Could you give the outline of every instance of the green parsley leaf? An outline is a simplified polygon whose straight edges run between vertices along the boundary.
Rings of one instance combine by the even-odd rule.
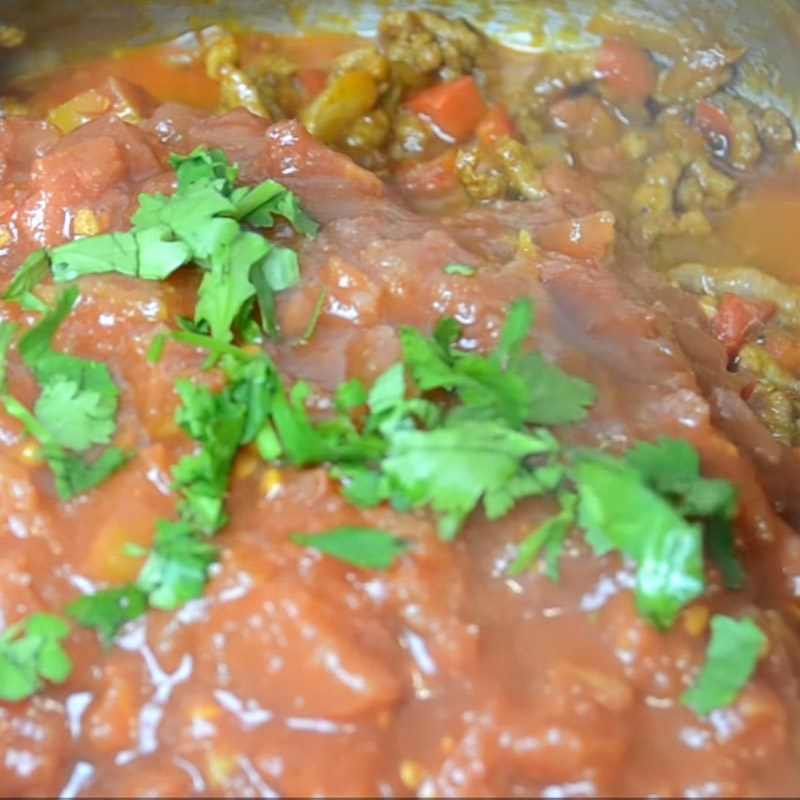
[[[443,269],[444,273],[450,275],[456,275],[469,277],[475,275],[477,271],[476,268],[470,266],[454,263],[444,265]]]
[[[19,324],[8,322],[2,322],[0,325],[0,393],[6,392],[8,387],[7,379],[8,359],[9,350],[19,328]]]
[[[580,458],[571,470],[580,495],[579,520],[587,533],[587,540],[599,555],[616,548],[637,563],[636,601],[638,610],[646,619],[659,628],[670,628],[680,610],[703,592],[705,586],[702,531],[700,525],[690,523],[667,501],[646,486],[640,474],[633,468],[620,461],[596,453]]]
[[[63,619],[48,613],[34,613],[0,633],[0,701],[16,702],[29,697],[40,689],[44,680],[59,684],[66,680],[72,669],[71,659],[60,643],[69,633],[69,626]]]
[[[568,531],[575,521],[575,508],[577,499],[575,495],[564,493],[560,498],[562,508],[560,512],[544,521],[532,534],[520,543],[517,556],[508,568],[508,574],[512,576],[521,575],[533,563],[543,548],[546,554],[546,574],[554,581],[559,581],[560,571],[558,561],[561,554]]]
[[[81,596],[67,606],[66,613],[78,622],[82,626],[95,629],[100,633],[103,643],[109,645],[120,629],[129,621],[141,616],[147,610],[147,596],[139,587],[131,585],[101,590],[94,594]]]
[[[32,294],[34,288],[39,285],[47,275],[50,269],[50,261],[47,251],[42,248],[29,254],[6,288],[2,296],[3,300],[20,304],[25,310],[34,311],[41,311],[47,308],[45,303]]]
[[[681,696],[681,701],[699,715],[707,714],[716,709],[728,706],[734,702],[754,672],[758,661],[766,645],[767,637],[751,619],[736,620],[723,615],[715,615],[711,621],[711,635],[705,663],[694,684]]]
[[[387,570],[392,566],[398,557],[408,550],[409,544],[398,537],[377,529],[351,526],[343,526],[322,534],[292,534],[291,539],[294,543],[310,547],[344,562],[358,567],[377,570]]]

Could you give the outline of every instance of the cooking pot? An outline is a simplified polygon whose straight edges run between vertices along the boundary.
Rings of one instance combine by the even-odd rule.
[[[368,34],[374,32],[381,14],[388,8],[426,8],[462,15],[505,43],[520,48],[576,47],[586,45],[591,37],[583,31],[583,25],[595,12],[610,8],[674,27],[690,21],[709,32],[749,46],[748,58],[739,76],[741,92],[752,99],[777,106],[797,119],[800,101],[800,2],[794,0],[529,0],[442,0],[422,3],[380,0],[115,0],[3,0],[0,22],[21,27],[29,34],[24,45],[0,55],[0,82],[14,75],[44,71],[66,60],[79,60],[102,54],[115,46],[141,44],[170,37],[198,25],[234,18],[246,27],[277,32],[321,28]]]

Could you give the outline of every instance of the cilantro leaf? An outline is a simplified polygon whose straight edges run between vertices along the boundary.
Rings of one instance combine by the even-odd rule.
[[[546,573],[553,581],[557,581],[560,576],[558,560],[562,552],[567,533],[575,521],[575,508],[577,500],[575,495],[563,493],[560,499],[562,508],[560,512],[544,521],[534,532],[519,544],[517,556],[507,569],[509,575],[514,576],[520,575],[533,563],[543,548],[546,554]]]
[[[64,682],[72,670],[72,661],[60,643],[69,634],[69,626],[63,619],[48,613],[34,613],[0,633],[0,701],[17,702],[30,696],[40,689],[44,680],[59,684]]]
[[[115,422],[102,407],[102,399],[96,392],[82,391],[79,384],[58,374],[44,386],[35,406],[35,414],[63,447],[78,451],[85,451],[95,444],[108,444],[116,428]]]
[[[208,569],[218,558],[218,548],[214,545],[189,522],[161,520],[156,523],[156,534],[151,552],[137,580],[137,585],[142,592],[146,593],[150,607],[168,610],[177,608],[188,601],[202,596],[207,580]]]
[[[597,397],[596,389],[590,384],[582,379],[570,376],[538,353],[530,353],[517,361],[515,367],[529,389],[527,422],[540,425],[563,425],[580,421],[586,418]]]
[[[270,246],[266,239],[255,234],[242,232],[232,244],[226,257],[214,259],[211,269],[204,277],[198,290],[198,301],[195,312],[195,323],[207,323],[213,337],[222,341],[228,341],[232,338],[231,327],[241,308],[256,292],[250,278],[251,268],[267,256]]]
[[[597,397],[594,388],[582,379],[571,377],[536,353],[523,353],[523,346],[528,337],[534,316],[530,301],[516,301],[510,308],[494,353],[487,355],[459,352],[452,345],[461,337],[460,328],[451,320],[443,321],[434,337],[428,339],[414,329],[404,328],[401,332],[404,362],[422,392],[440,389],[456,393],[464,406],[457,411],[462,418],[503,419],[514,427],[526,424],[556,425],[582,420]]]
[[[378,570],[388,570],[400,555],[407,551],[409,546],[403,539],[378,529],[352,526],[343,526],[321,534],[292,534],[291,539],[294,543],[310,547],[346,563],[359,567]]]
[[[139,587],[132,585],[103,589],[91,595],[84,595],[74,600],[67,606],[66,613],[84,627],[96,629],[100,634],[104,644],[109,645],[120,629],[129,621],[141,616],[147,610],[147,597]]]
[[[32,294],[33,289],[40,284],[47,275],[50,269],[50,261],[47,251],[42,248],[29,254],[6,288],[2,296],[3,300],[20,304],[25,310],[40,311],[46,309],[46,304],[38,298]]]
[[[42,454],[52,473],[56,490],[61,500],[69,500],[88,491],[104,481],[125,464],[131,458],[131,453],[117,448],[110,448],[103,451],[98,458],[91,462],[78,455],[65,451],[46,427],[17,399],[9,395],[1,395],[0,399],[7,413],[22,422],[27,432],[36,439],[42,448]]]
[[[108,444],[116,429],[116,415],[119,391],[110,374],[107,365],[52,350],[52,342],[56,332],[73,308],[78,296],[76,287],[71,287],[60,295],[54,308],[43,314],[39,322],[19,339],[18,348],[23,360],[35,376],[42,389],[34,407],[35,417],[47,432],[47,439],[62,448],[82,452],[95,445]],[[52,448],[51,457],[57,461],[64,460]]]
[[[29,329],[20,339],[18,346],[19,353],[26,364],[33,369],[40,358],[45,355],[51,350],[52,342],[56,332],[70,314],[74,307],[79,295],[77,287],[72,286],[61,293],[57,299],[55,306],[44,313],[36,325]]]
[[[318,293],[306,327],[302,334],[294,341],[294,344],[306,344],[311,340],[315,332],[325,305],[328,293],[327,288],[323,286]],[[264,311],[262,306],[262,320]]]
[[[151,606],[170,609],[202,595],[210,565],[216,561],[218,550],[208,539],[228,521],[224,505],[234,459],[241,446],[255,439],[267,422],[277,378],[272,362],[265,356],[247,356],[229,346],[199,335],[180,332],[174,336],[222,353],[222,367],[228,379],[226,387],[217,393],[184,379],[175,385],[182,402],[176,413],[176,419],[181,428],[201,445],[199,450],[182,458],[172,470],[173,487],[181,496],[178,506],[180,518],[176,521],[162,520],[157,523],[154,544],[137,581],[139,588],[146,593]]]
[[[444,265],[443,270],[444,274],[452,275],[456,275],[468,277],[475,275],[477,271],[476,268],[470,266],[454,263]]]
[[[284,218],[303,236],[314,237],[319,227],[303,210],[297,196],[272,179],[254,187],[234,188],[239,168],[229,164],[223,151],[198,149],[187,156],[170,156],[179,184],[171,197],[160,193],[139,195],[139,207],[131,217],[132,229],[79,239],[49,250],[42,249],[30,255],[7,287],[3,298],[17,302],[29,309],[44,310],[45,305],[31,293],[50,268],[56,282],[71,281],[83,275],[112,272],[146,280],[164,280],[179,268],[192,262],[207,272],[200,286],[195,321],[199,326],[208,326],[214,338],[229,342],[235,330],[245,337],[256,337],[252,316],[255,297],[259,303],[264,331],[277,338],[274,294],[296,285],[299,280],[299,265],[296,252],[277,246],[250,228],[272,227],[276,215]]]
[[[46,445],[43,449],[43,454],[53,474],[55,487],[61,499],[68,500],[85,493],[107,480],[130,460],[133,454],[120,448],[110,448],[105,450],[92,462],[74,454],[68,454],[63,451],[52,452]]]
[[[282,216],[301,234],[309,238],[313,237],[319,229],[318,225],[303,209],[297,196],[275,181],[269,180],[253,188],[238,190],[232,195],[237,217],[244,220],[253,227],[271,227],[274,223],[273,215]]]
[[[413,428],[416,420],[427,428],[436,426],[442,417],[439,407],[431,401],[418,397],[406,398],[407,389],[403,365],[398,363],[388,369],[376,379],[367,395],[367,402],[370,412],[367,424],[367,431],[380,431],[384,436],[388,436],[394,431],[401,428]]]
[[[711,636],[707,651],[706,662],[694,683],[681,697],[681,702],[701,716],[716,709],[727,706],[734,702],[754,672],[758,661],[766,645],[767,637],[751,619],[738,620],[722,615],[715,615],[711,621]]]
[[[340,413],[332,419],[312,423],[305,405],[311,390],[308,383],[297,382],[288,395],[283,390],[276,393],[272,407],[272,420],[283,447],[284,454],[288,461],[297,466],[328,463],[361,462],[380,457],[386,447],[381,438],[370,433],[361,433],[347,414]]]
[[[128,460],[130,455],[118,449],[108,449],[91,463],[77,454],[95,445],[109,443],[116,429],[115,418],[119,392],[106,365],[52,350],[52,342],[58,328],[70,313],[78,297],[77,288],[72,287],[61,294],[54,307],[43,314],[39,322],[25,333],[18,342],[19,353],[40,384],[41,390],[32,414],[20,401],[7,395],[1,398],[7,412],[19,420],[42,447],[42,454],[52,472],[56,489],[62,499],[69,499],[88,490],[107,478]]]
[[[439,517],[439,534],[445,539],[452,539],[481,499],[503,490],[504,485],[525,470],[524,461],[528,456],[546,453],[554,449],[556,442],[545,432],[524,433],[511,430],[503,425],[487,421],[483,423],[469,422],[428,431],[414,430],[397,430],[390,439],[388,453],[381,466],[390,483],[392,497],[398,495],[413,508],[429,506]]]
[[[81,275],[114,272],[134,277],[138,272],[138,246],[134,232],[121,232],[101,235],[73,241],[55,248],[51,252],[53,278],[58,282],[73,280]]]
[[[702,478],[700,471],[700,457],[696,450],[686,441],[662,437],[655,443],[640,442],[626,454],[627,463],[636,468],[647,484],[671,501],[683,515],[690,519],[699,519],[705,522],[707,534],[706,541],[709,553],[720,568],[726,588],[739,589],[744,585],[744,570],[736,553],[732,525],[737,511],[738,491],[735,485],[725,481]]]
[[[668,628],[683,607],[702,593],[705,586],[702,531],[700,525],[688,522],[671,504],[649,488],[636,470],[624,463],[598,454],[580,459],[573,465],[572,474],[580,495],[579,514],[580,524],[586,529],[588,541],[598,554],[604,554],[614,547],[637,563],[636,586],[636,601],[638,610],[646,619],[659,628]]]
[[[185,156],[170,154],[170,164],[175,169],[178,181],[178,193],[185,193],[194,185],[200,183],[214,183],[223,194],[229,194],[235,185],[239,171],[237,165],[229,165],[228,160],[223,151],[216,149],[205,150],[197,147],[193,152]]]
[[[529,335],[535,319],[533,304],[528,298],[519,298],[512,303],[508,310],[504,324],[500,334],[500,339],[493,357],[500,363],[506,365],[515,357],[521,354],[521,348]]]

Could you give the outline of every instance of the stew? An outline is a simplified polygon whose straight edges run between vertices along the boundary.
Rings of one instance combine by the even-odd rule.
[[[0,793],[4,796],[785,796],[800,793],[800,276],[793,255],[800,191],[794,129],[783,113],[742,99],[734,81],[746,47],[603,12],[590,23],[594,47],[537,54],[508,50],[459,18],[407,11],[387,13],[375,40],[315,31],[285,37],[217,24],[169,41],[4,86],[0,124],[0,440]]]

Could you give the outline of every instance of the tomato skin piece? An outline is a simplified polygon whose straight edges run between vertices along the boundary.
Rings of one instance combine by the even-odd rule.
[[[654,93],[657,83],[657,75],[655,66],[645,50],[628,40],[616,38],[607,38],[603,42],[598,55],[597,72],[604,88],[616,98],[624,102],[641,105]]]
[[[475,132],[480,145],[487,149],[492,149],[505,138],[519,139],[519,134],[514,121],[507,109],[500,104],[490,109],[478,124]]]
[[[405,105],[411,111],[430,120],[443,133],[456,141],[465,141],[475,130],[477,125],[486,114],[488,109],[480,90],[472,76],[462,76],[451,81],[438,83],[417,93],[408,100]]]
[[[713,321],[712,329],[715,336],[724,344],[729,360],[737,356],[748,338],[768,321],[775,312],[777,307],[775,303],[768,301],[758,301],[743,298],[735,294],[727,293],[722,296],[716,316]]]

